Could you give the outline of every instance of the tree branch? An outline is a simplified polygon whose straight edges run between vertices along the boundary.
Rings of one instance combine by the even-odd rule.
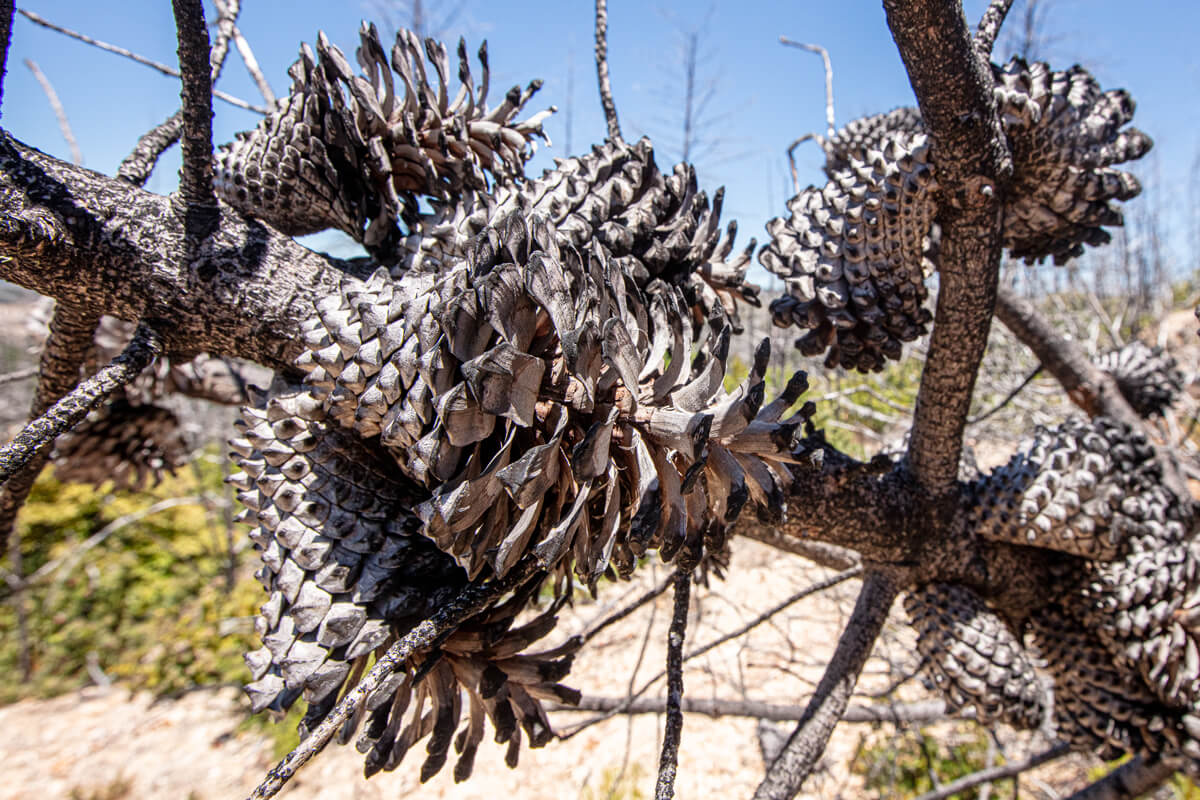
[[[989,66],[976,50],[959,3],[948,0],[884,0],[888,22],[904,62],[936,153],[939,183],[937,220],[941,227],[940,286],[935,321],[914,414],[908,457],[911,468],[922,488],[933,498],[945,498],[954,486],[971,395],[986,344],[994,304],[1001,250],[1000,228],[1003,188],[1012,172],[1012,162],[992,95],[993,82]]]
[[[939,699],[905,703],[882,703],[849,705],[842,717],[842,722],[873,724],[883,723],[902,724],[925,724],[953,717],[943,701]],[[749,700],[728,700],[716,698],[684,698],[682,705],[683,712],[703,714],[713,717],[736,716],[775,721],[795,721],[803,719],[807,706],[778,704]],[[627,697],[583,696],[577,705],[557,705],[552,709],[559,712],[589,711],[594,712],[616,712],[624,714],[656,714],[665,713],[667,702],[664,698],[640,698],[630,703]]]
[[[240,55],[248,73],[252,78],[268,106],[273,106],[276,101],[276,97],[269,83],[266,79],[260,67],[248,42],[235,25],[232,31],[233,41]]]
[[[180,194],[188,206],[189,217],[198,208],[215,210],[217,202],[213,186],[212,103],[212,83],[210,53],[210,43],[201,0],[172,0],[178,39],[178,53],[181,70],[181,98],[184,123],[182,137],[183,162],[180,174]]]
[[[43,90],[60,127],[63,137],[72,153],[72,160],[75,165],[82,165],[82,155],[61,102],[53,86],[35,62],[27,58],[23,62],[31,72]]]
[[[990,59],[998,33],[1013,3],[1013,0],[992,0],[981,19],[975,35],[975,44],[981,56],[985,59]]]
[[[1067,800],[1133,800],[1154,790],[1174,774],[1175,768],[1161,761],[1146,761],[1141,757],[1135,757],[1104,777],[1070,796]]]
[[[933,791],[921,795],[915,800],[947,800],[955,795],[977,786],[1016,776],[1043,763],[1062,757],[1071,750],[1067,743],[1059,743],[1025,760],[986,769],[980,770],[944,785]]]
[[[110,364],[82,383],[27,426],[9,443],[0,449],[0,483],[5,482],[40,452],[49,448],[55,438],[75,426],[93,409],[99,406],[110,393],[130,382],[161,353],[161,343],[156,333],[149,325],[142,323],[138,328],[130,345]]]
[[[690,601],[691,578],[692,568],[677,568],[674,578],[674,606],[672,620],[668,634],[667,661],[668,689],[666,708],[666,720],[655,795],[655,800],[671,800],[674,796],[674,782],[677,770],[683,720],[682,708],[684,687],[682,670],[683,666],[683,646],[685,638]]]
[[[825,81],[825,97],[826,101],[825,108],[827,127],[827,136],[832,137],[836,132],[834,108],[833,71],[830,57],[828,51],[820,45],[797,42],[785,36],[780,36],[780,44],[801,49],[820,55],[823,62]],[[791,155],[791,148],[789,148],[789,158]]]
[[[313,314],[315,300],[335,291],[342,273],[366,278],[370,264],[340,261],[309,250],[260,223],[223,209],[219,227],[200,257],[191,264],[180,263],[184,230],[168,199],[42,154],[3,134],[0,143],[0,278],[60,299],[87,299],[88,307],[127,320],[155,318],[169,323],[162,331],[166,350],[174,357],[189,357],[200,352],[234,356],[277,368],[288,368],[301,349],[298,325]]]
[[[361,681],[343,697],[329,714],[311,734],[274,767],[250,796],[248,800],[265,800],[276,795],[301,767],[324,748],[334,734],[351,716],[381,682],[404,667],[404,663],[418,651],[432,647],[447,633],[494,602],[530,577],[535,570],[535,562],[531,560],[514,568],[504,579],[469,585],[426,620],[420,623],[390,646]]]
[[[755,800],[788,800],[796,794],[822,754],[834,727],[841,718],[860,673],[885,622],[898,590],[896,583],[891,577],[880,572],[868,572],[853,612],[822,678],[798,725],[780,754],[770,766],[754,795]]]
[[[169,77],[180,78],[182,73],[172,67],[141,56],[124,48],[101,41],[50,22],[34,12],[23,9],[17,9],[20,13],[32,22],[40,26],[65,35],[101,49],[124,57],[151,68]],[[254,105],[219,90],[212,90],[212,96],[234,106],[265,115],[270,109]]]
[[[622,141],[615,105],[613,100],[607,56],[607,0],[595,0],[595,56],[600,97],[607,124],[609,138],[615,141]]]
[[[7,59],[11,38],[12,25],[14,14],[14,0],[5,0],[0,6],[0,102],[3,97],[3,91],[7,68]]]

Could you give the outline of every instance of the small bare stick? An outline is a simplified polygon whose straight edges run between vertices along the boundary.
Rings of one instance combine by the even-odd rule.
[[[273,106],[276,101],[276,97],[269,83],[266,79],[260,67],[248,42],[235,25],[232,34],[233,41],[242,59],[247,71],[254,81],[268,106]]]
[[[674,578],[674,611],[668,635],[667,661],[668,689],[666,709],[666,721],[655,796],[656,800],[669,800],[674,797],[674,784],[678,763],[678,755],[683,723],[683,649],[690,603],[691,569],[681,569],[676,570]]]
[[[595,55],[600,96],[607,124],[609,138],[618,142],[622,141],[615,105],[612,94],[607,57],[607,0],[595,0]]]
[[[11,442],[0,449],[0,483],[5,482],[40,452],[51,444],[57,436],[71,429],[83,419],[89,411],[99,406],[110,393],[132,381],[161,351],[161,344],[158,336],[149,325],[141,323],[129,346],[110,364],[82,383],[56,403],[39,417],[28,424]]]
[[[794,150],[801,144],[810,140],[814,140],[824,147],[824,139],[815,133],[807,133],[792,142],[786,151],[793,185],[794,192],[799,195],[800,189],[800,185],[798,173],[794,157]]]
[[[627,617],[647,603],[661,595],[672,584],[672,580],[668,578],[657,586],[648,590],[642,595],[630,603],[606,617],[589,629],[581,636],[583,643],[587,643],[602,631],[611,625]]]
[[[1067,754],[1070,749],[1067,743],[1059,743],[1024,760],[981,770],[942,786],[935,790],[919,796],[916,800],[944,800],[982,784],[988,784],[1001,780],[1014,777],[1043,763],[1057,759]]]
[[[894,579],[880,572],[868,572],[854,609],[822,678],[800,721],[780,754],[770,766],[754,795],[755,800],[789,800],[796,794],[824,751],[830,735],[843,713],[861,671],[885,622],[898,590]]]
[[[825,77],[827,136],[832,137],[835,132],[835,122],[833,84],[833,71],[830,57],[827,50],[820,45],[797,42],[784,36],[780,36],[780,44],[805,50],[820,55],[823,62]]]
[[[34,76],[46,95],[51,108],[57,119],[61,132],[71,151],[73,163],[77,166],[82,165],[82,155],[61,102],[53,86],[36,63],[30,59],[26,58],[24,63]]]
[[[986,59],[990,58],[999,31],[1013,3],[1013,0],[991,0],[991,2],[980,20],[975,37],[975,44],[981,55]]]
[[[1147,794],[1157,788],[1174,774],[1176,768],[1159,760],[1148,761],[1141,757],[1135,757],[1101,779],[1071,795],[1067,800],[1132,800]]]
[[[23,9],[18,9],[20,13],[33,23],[104,50],[124,57],[151,68],[165,75],[177,78],[181,77],[181,73],[172,67],[152,60],[121,47],[104,42],[52,23],[34,12]],[[216,98],[235,106],[264,115],[268,113],[268,109],[254,105],[219,90],[213,90],[212,95]]]
[[[358,684],[342,698],[321,724],[302,742],[273,768],[250,796],[248,800],[263,800],[275,796],[303,765],[324,748],[336,732],[380,683],[402,668],[407,660],[417,651],[434,646],[440,638],[526,580],[536,571],[535,562],[527,561],[510,571],[504,579],[469,585],[429,618],[419,624],[393,644]]]
[[[868,703],[848,706],[842,718],[843,722],[857,724],[926,724],[964,715],[948,710],[943,700],[927,700],[908,703]],[[702,714],[713,717],[736,716],[777,721],[797,721],[802,718],[806,706],[793,704],[785,705],[753,700],[738,700],[702,697],[698,698],[684,698],[682,706],[684,712]],[[584,695],[577,704],[555,706],[552,710],[559,712],[616,712],[624,714],[660,714],[666,712],[666,701],[662,698],[643,698],[630,703],[625,696],[592,696]]]

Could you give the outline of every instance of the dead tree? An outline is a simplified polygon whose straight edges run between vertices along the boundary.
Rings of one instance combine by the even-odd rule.
[[[660,171],[649,143],[623,140],[607,76],[605,0],[597,0],[597,64],[610,140],[532,180],[523,167],[546,113],[525,114],[538,81],[489,103],[489,54],[458,47],[456,86],[446,47],[402,30],[391,55],[372,26],[362,28],[358,71],[322,34],[292,67],[293,88],[257,129],[212,152],[209,35],[199,0],[175,0],[182,80],[180,191],[168,197],[56,160],[5,134],[0,141],[0,275],[60,302],[39,387],[34,423],[2,454],[12,486],[28,477],[65,417],[53,403],[93,402],[105,381],[76,382],[100,312],[140,325],[136,353],[243,358],[277,370],[272,386],[253,397],[231,446],[268,597],[258,624],[264,647],[247,655],[254,707],[284,710],[304,698],[303,744],[270,773],[255,796],[269,797],[329,741],[356,738],[370,775],[424,742],[423,777],[439,771],[455,749],[455,778],[467,779],[488,722],[515,765],[522,741],[541,747],[552,737],[543,702],[573,703],[580,694],[563,683],[582,638],[543,645],[574,586],[629,575],[648,551],[676,567],[665,742],[657,796],[670,797],[684,707],[680,677],[690,575],[723,569],[731,537],[741,533],[797,553],[813,542],[854,550],[864,586],[816,692],[755,796],[793,797],[822,754],[895,599],[902,591],[930,674],[950,706],[1020,726],[1047,726],[1074,749],[1139,755],[1121,785],[1143,787],[1177,769],[1200,772],[1200,652],[1194,512],[1172,456],[1150,440],[1126,385],[1089,361],[1030,305],[996,287],[1001,254],[1062,262],[1106,241],[1137,181],[1113,166],[1144,154],[1150,139],[1128,127],[1133,105],[1122,91],[1103,91],[1083,69],[988,60],[1008,2],[996,0],[975,38],[953,0],[887,0],[884,9],[921,107],[853,123],[827,140],[827,185],[799,192],[758,257],[785,280],[788,293],[771,304],[778,325],[806,328],[800,348],[849,369],[875,370],[929,331],[928,352],[906,452],[860,462],[835,449],[814,426],[801,373],[776,397],[764,396],[769,347],[759,347],[746,381],[730,392],[722,384],[739,302],[757,302],[731,227],[722,235],[719,190],[709,200],[687,164]],[[968,481],[959,480],[964,425],[993,315],[1030,348],[1086,415],[1033,436],[1008,465]],[[307,250],[290,237],[333,227],[359,240],[371,257],[344,261]],[[537,617],[517,617],[545,584],[556,599]],[[140,142],[137,160],[152,164],[165,137]],[[928,272],[940,273],[936,312],[926,310]],[[127,377],[128,354],[97,374]],[[6,52],[13,7],[8,2],[0,37]]]

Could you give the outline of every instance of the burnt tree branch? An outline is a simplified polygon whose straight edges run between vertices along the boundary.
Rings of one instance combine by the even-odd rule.
[[[898,586],[891,576],[878,572],[868,572],[853,612],[822,678],[799,723],[781,752],[768,769],[754,796],[755,800],[787,800],[797,793],[824,751],[830,735],[845,711],[859,675],[874,646],[898,591]]]
[[[201,0],[173,0],[172,4],[176,23],[181,74],[181,99],[183,118],[182,145],[183,157],[180,179],[180,194],[188,206],[189,217],[199,209],[215,209],[217,204],[213,187],[212,142],[212,80],[210,60],[210,43]]]
[[[995,298],[1001,250],[1000,225],[1004,187],[1012,172],[1012,161],[992,96],[993,82],[989,66],[976,48],[959,3],[946,0],[884,0],[888,23],[904,62],[936,154],[939,186],[937,220],[941,226],[940,286],[935,319],[915,410],[908,456],[911,468],[923,490],[936,499],[950,494],[957,474],[963,434],[973,389],[986,344]]]
[[[674,796],[674,783],[678,765],[678,757],[683,724],[683,650],[690,604],[691,576],[693,570],[680,567],[673,578],[674,602],[672,621],[668,631],[667,656],[668,691],[666,705],[666,720],[655,795],[656,800],[671,800]]]

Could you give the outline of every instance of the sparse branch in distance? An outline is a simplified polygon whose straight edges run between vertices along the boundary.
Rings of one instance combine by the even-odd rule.
[[[997,36],[1012,5],[1014,0],[992,0],[982,17],[978,26],[975,38],[976,46],[984,58],[990,58]]]
[[[595,56],[600,97],[606,120],[609,138],[615,141],[622,141],[615,104],[613,100],[607,55],[607,0],[595,0]]]
[[[38,25],[131,60],[154,69],[167,76],[177,78],[181,77],[181,73],[172,67],[152,60],[121,47],[107,43],[50,22],[34,12],[23,9],[17,9],[20,13],[32,22]],[[256,106],[219,90],[213,90],[212,96],[237,107],[265,115],[269,109],[260,106]]]
[[[1060,742],[1026,759],[977,771],[919,796],[916,800],[945,800],[974,787],[1018,776],[1022,773],[1039,765],[1066,755],[1070,750],[1069,744]]]
[[[807,133],[793,141],[786,150],[792,181],[794,193],[799,194],[800,190],[800,184],[799,177],[794,155],[794,151],[800,144],[813,139],[823,146],[824,142],[823,138],[814,133]]]
[[[238,28],[234,25],[232,33],[233,41],[248,73],[254,81],[268,106],[273,106],[276,101],[276,97],[269,83],[266,79],[257,61],[249,43]]]
[[[785,36],[780,36],[780,44],[801,49],[820,55],[823,63],[825,80],[825,91],[826,103],[825,107],[827,127],[827,136],[832,137],[836,129],[835,124],[833,78],[833,71],[830,57],[828,51],[821,45],[797,42]]]
[[[47,99],[56,118],[63,136],[71,152],[73,163],[78,166],[82,164],[82,155],[61,102],[53,86],[37,64],[31,59],[25,58],[24,63],[36,79],[46,95]]]

